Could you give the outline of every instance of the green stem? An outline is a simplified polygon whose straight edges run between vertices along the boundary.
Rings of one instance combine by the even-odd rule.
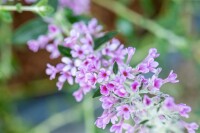
[[[80,121],[81,117],[81,106],[76,106],[72,108],[60,113],[58,113],[50,117],[46,120],[44,121],[40,124],[31,130],[30,133],[50,133],[54,130],[67,124],[74,122]]]
[[[0,66],[0,80],[2,80],[2,81],[7,79],[11,76],[12,70],[12,54],[11,41],[12,35],[12,31],[11,27],[12,28],[10,24],[1,22],[0,25],[0,35],[1,33],[0,42],[0,63],[1,61]]]
[[[44,6],[20,6],[20,7],[16,5],[12,6],[8,5],[0,5],[0,10],[11,11],[21,11],[19,12],[23,11],[27,11],[36,12],[37,13],[38,12],[42,12],[46,10],[46,7]]]
[[[85,124],[85,132],[88,133],[95,133],[94,120],[94,110],[93,101],[91,93],[89,94],[85,97],[85,98],[83,102],[83,109]]]
[[[129,9],[125,6],[115,0],[93,0],[93,2],[111,11],[135,24],[147,30],[152,33],[158,37],[166,40],[171,44],[179,48],[183,48],[187,47],[187,42],[184,38],[179,36],[175,34],[169,30],[164,28],[158,24],[153,21],[146,18],[145,18],[137,13]]]

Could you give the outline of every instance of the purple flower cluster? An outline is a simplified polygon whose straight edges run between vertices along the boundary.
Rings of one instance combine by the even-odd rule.
[[[198,126],[196,123],[187,123],[180,119],[182,117],[189,118],[188,114],[191,110],[191,108],[185,104],[176,104],[171,96],[160,91],[160,88],[167,83],[178,83],[177,76],[172,70],[164,80],[158,76],[162,69],[158,67],[159,63],[154,60],[159,56],[155,48],[151,48],[146,58],[133,68],[129,64],[135,52],[135,48],[130,47],[126,48],[115,38],[106,43],[98,49],[94,49],[94,40],[99,37],[103,36],[105,33],[102,32],[102,26],[98,24],[97,19],[93,19],[86,24],[83,22],[78,22],[73,24],[69,35],[64,39],[60,28],[54,25],[49,25],[49,34],[40,36],[37,40],[32,40],[28,42],[28,47],[36,53],[40,48],[46,48],[51,54],[51,58],[57,58],[60,54],[57,47],[60,44],[65,47],[70,49],[71,57],[62,57],[62,62],[54,66],[47,64],[46,74],[50,76],[50,79],[54,79],[58,73],[59,75],[57,85],[58,89],[61,90],[65,81],[72,85],[76,83],[81,87],[72,94],[78,102],[82,100],[84,95],[96,88],[98,89],[101,95],[100,100],[102,102],[103,114],[96,120],[95,125],[100,128],[105,129],[110,122],[112,124],[110,132],[120,133],[124,132],[127,133],[131,133],[135,132],[140,133],[168,132],[183,133],[185,129],[190,133],[194,133]],[[117,67],[117,69],[114,73],[114,68]]]
[[[28,46],[30,50],[34,52],[38,52],[39,49],[45,49],[49,52],[51,53],[50,58],[53,59],[57,58],[61,55],[60,54],[57,48],[59,44],[63,42],[63,34],[59,27],[53,24],[49,24],[48,29],[48,34],[46,35],[40,35],[37,40],[32,40],[28,41]]]
[[[59,0],[60,6],[67,7],[71,9],[72,11],[73,9],[73,12],[77,15],[83,14],[84,13],[89,12],[90,4],[90,0]]]

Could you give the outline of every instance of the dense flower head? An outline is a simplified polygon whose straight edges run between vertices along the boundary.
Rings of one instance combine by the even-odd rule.
[[[159,63],[155,59],[160,56],[155,48],[149,49],[149,52],[144,60],[134,67],[130,67],[130,62],[135,53],[136,49],[131,47],[125,48],[118,39],[114,38],[107,42],[101,47],[97,49],[94,48],[95,44],[94,42],[96,38],[103,36],[102,27],[95,18],[93,19],[86,24],[83,22],[78,22],[73,24],[69,35],[62,41],[59,37],[62,33],[60,29],[54,25],[49,25],[49,35],[41,37],[37,40],[32,40],[28,42],[29,48],[35,52],[41,48],[45,48],[51,52],[51,59],[60,56],[57,45],[61,45],[70,49],[71,57],[62,57],[61,62],[55,67],[49,64],[47,66],[46,73],[50,76],[50,80],[56,78],[57,73],[59,75],[57,85],[58,89],[61,90],[65,82],[67,82],[72,85],[76,83],[81,87],[72,94],[79,103],[83,99],[85,95],[94,89],[99,89],[100,96],[100,100],[102,103],[102,107],[104,110],[101,116],[97,118],[95,125],[100,128],[105,129],[110,122],[112,124],[109,132],[122,133],[122,132],[129,133],[137,132],[138,133],[154,133],[161,132],[166,133],[168,132],[183,133],[185,128],[189,133],[193,133],[199,126],[195,123],[191,123],[189,124],[180,119],[183,117],[188,118],[191,108],[185,104],[176,104],[174,98],[160,91],[162,86],[167,83],[178,83],[177,76],[172,70],[165,79],[160,78],[159,75],[162,69],[158,67]],[[117,66],[117,71],[114,71],[115,63]],[[53,42],[53,44],[48,44],[48,42]],[[145,76],[149,74],[150,76]]]

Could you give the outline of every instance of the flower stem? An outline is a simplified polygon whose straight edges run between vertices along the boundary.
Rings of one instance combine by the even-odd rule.
[[[93,101],[91,93],[89,94],[88,94],[87,98],[86,96],[83,102],[83,109],[85,124],[85,132],[88,133],[95,133],[94,122],[94,112]]]
[[[37,12],[35,13],[45,11],[45,6],[20,6],[20,7],[16,5],[13,6],[9,5],[0,5],[0,10],[11,11],[20,11],[20,12],[24,11]]]
[[[111,11],[135,24],[147,30],[152,33],[156,36],[163,39],[167,40],[170,44],[172,44],[177,47],[179,48],[183,48],[187,47],[187,41],[185,40],[186,39],[175,34],[169,30],[164,28],[158,24],[153,21],[146,18],[145,18],[139,14],[129,9],[125,6],[115,0],[92,0],[95,4],[99,5]]]

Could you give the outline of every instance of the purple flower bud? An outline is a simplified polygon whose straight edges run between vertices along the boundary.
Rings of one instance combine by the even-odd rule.
[[[177,107],[178,105],[178,110],[180,115],[186,118],[190,117],[189,116],[188,113],[191,112],[191,107],[190,107],[185,104],[178,104]]]
[[[28,40],[28,46],[30,50],[34,52],[38,52],[38,51],[40,47],[39,42],[38,42],[34,40],[30,40],[29,42]]]
[[[150,98],[146,95],[144,95],[143,101],[144,105],[149,106],[152,102],[151,98]]]
[[[78,103],[79,102],[83,99],[83,97],[82,90],[80,89],[76,91],[73,93],[73,95]]]
[[[135,52],[135,48],[129,47],[128,46],[127,51],[128,57],[126,63],[127,64],[129,64]]]

